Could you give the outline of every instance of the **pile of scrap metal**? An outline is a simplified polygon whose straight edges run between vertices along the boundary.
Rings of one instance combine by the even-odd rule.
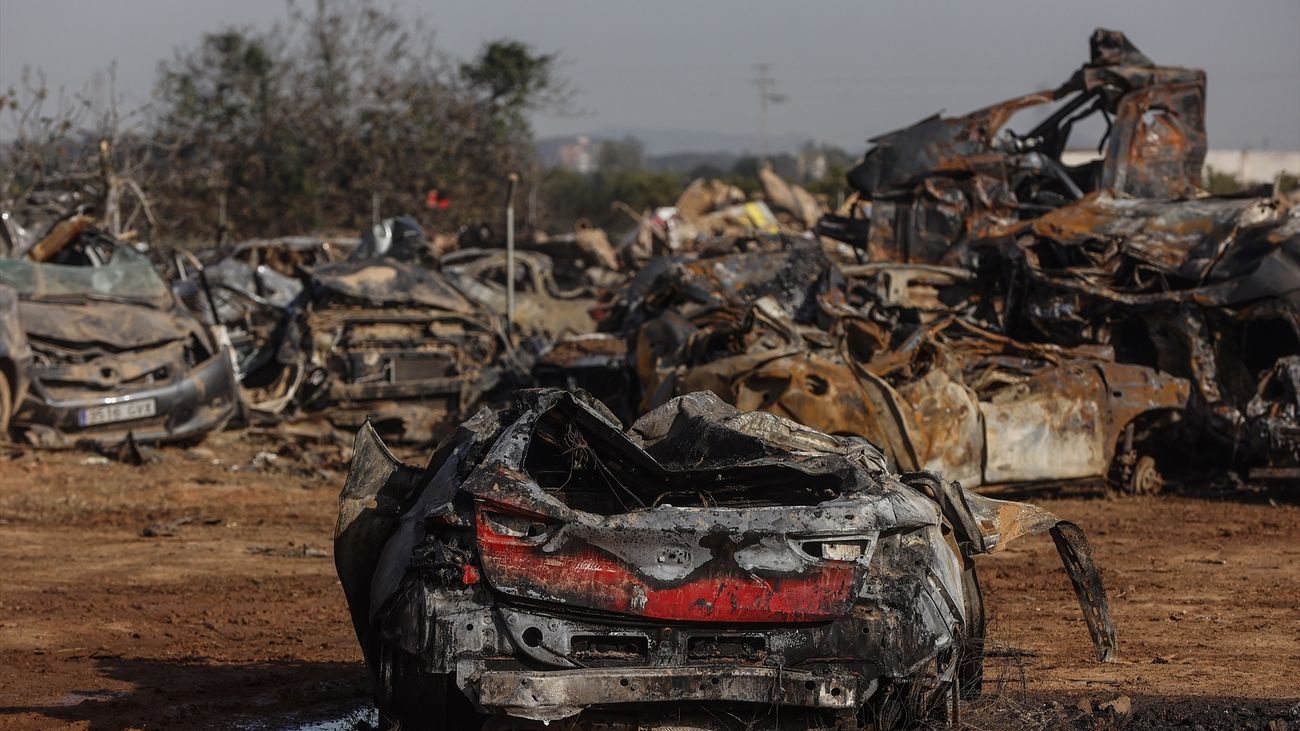
[[[1194,420],[1180,430],[1184,438],[1164,439],[1153,458],[1187,469],[1208,456],[1217,464],[1231,462],[1252,479],[1300,482],[1300,195],[1265,198],[1203,198],[1184,201],[1137,200],[1098,194],[1008,230],[1003,237],[980,242],[982,267],[1001,276],[989,277],[990,297],[1004,330],[1025,339],[1071,346],[1102,345],[1113,349],[1117,361],[1148,366],[1192,381]]]
[[[674,205],[656,208],[637,216],[638,227],[621,245],[620,252],[629,263],[640,265],[655,256],[695,253],[710,254],[769,248],[782,237],[810,232],[825,212],[823,205],[805,189],[785,181],[765,166],[757,174],[763,190],[757,199],[749,199],[741,189],[719,180],[698,179],[690,183]]]
[[[884,276],[908,278],[924,263],[954,266],[944,277],[970,280],[961,288],[979,291],[974,321],[1022,341],[1069,348],[1105,348],[1117,363],[1150,368],[1192,382],[1189,406],[1125,428],[1121,483],[1139,490],[1155,489],[1162,483],[1160,462],[1188,473],[1229,463],[1250,479],[1300,479],[1300,408],[1294,376],[1300,357],[1300,246],[1295,199],[1280,194],[1209,197],[1197,188],[1206,146],[1204,124],[1205,75],[1199,70],[1155,65],[1120,33],[1098,29],[1091,38],[1092,59],[1055,91],[1027,95],[954,119],[934,117],[880,138],[848,177],[858,196],[843,215],[825,217],[817,231],[854,245]],[[1076,167],[1065,166],[1061,156],[1077,124],[1100,115],[1106,124],[1098,159]],[[1004,129],[1015,112],[1055,103],[1046,119],[1023,136]],[[933,291],[950,290],[950,280]]]
[[[177,292],[195,310],[229,335],[250,416],[260,422],[305,418],[331,428],[354,429],[369,415],[389,439],[424,443],[443,436],[488,396],[530,381],[529,369],[540,354],[544,359],[556,343],[591,333],[596,325],[589,313],[600,285],[622,277],[615,252],[600,230],[581,227],[571,236],[529,235],[514,254],[515,306],[513,328],[506,328],[508,256],[501,248],[456,249],[454,244],[430,240],[415,220],[403,217],[384,220],[357,239],[298,237],[251,241],[196,253],[176,252]]]
[[[862,437],[881,447],[896,470],[932,470],[968,485],[1101,478],[1138,490],[1150,476],[1124,467],[1139,459],[1131,434],[1137,426],[1177,418],[1187,407],[1189,384],[1152,368],[1116,362],[1108,349],[1024,343],[988,330],[973,315],[979,303],[971,275],[962,270],[916,265],[838,267],[818,243],[810,242],[782,252],[752,252],[679,263],[661,259],[629,286],[619,324],[627,338],[641,389],[640,412],[683,394],[706,389],[742,409],[768,411],[831,434]]]
[[[57,220],[43,235],[10,236],[18,227],[6,216],[7,238],[13,258],[0,258],[0,426],[18,433],[30,443],[45,446],[68,446],[85,441],[107,447],[129,439],[142,442],[196,439],[224,425],[238,411],[240,400],[231,354],[225,342],[179,302],[151,262],[135,248],[96,229],[89,217],[78,214]]]
[[[479,412],[437,449],[423,469],[395,461],[368,424],[358,434],[335,534],[335,560],[368,667],[374,677],[382,728],[421,729],[463,728],[530,729],[560,721],[561,728],[770,728],[783,721],[812,729],[896,728],[936,717],[981,692],[985,612],[974,557],[1003,548],[1018,536],[1050,532],[1075,589],[1100,662],[1112,659],[1116,646],[1104,588],[1081,529],[1032,505],[989,499],[928,472],[894,473],[879,450],[860,438],[829,435],[770,414],[739,411],[706,392],[675,398],[645,415],[626,431],[601,403],[579,394],[542,389],[520,392],[513,410]]]
[[[874,138],[863,162],[849,172],[848,181],[858,198],[846,204],[848,215],[827,216],[816,226],[820,233],[851,243],[874,261],[945,263],[958,261],[964,242],[983,237],[999,228],[1076,201],[1094,190],[1147,198],[1170,198],[1196,193],[1206,150],[1204,123],[1205,73],[1198,69],[1155,65],[1120,32],[1098,29],[1090,39],[1091,59],[1058,89],[1027,94],[953,119],[934,115],[912,126]],[[1097,159],[1071,168],[1061,160],[1077,126],[1101,119],[1106,124]],[[1048,116],[1023,135],[1006,128],[1017,113],[1045,110]]]
[[[241,278],[239,306],[254,302],[259,312],[272,314],[252,323],[255,347],[245,352],[240,363],[240,377],[253,418],[324,415],[332,427],[355,429],[368,417],[392,439],[427,442],[442,435],[476,408],[482,395],[496,386],[504,371],[518,370],[496,313],[469,298],[450,276],[425,266],[431,245],[420,228],[411,218],[389,219],[366,233],[345,259],[326,258],[313,264],[296,264],[293,279],[265,266],[255,270],[261,283],[272,282],[260,298],[249,291],[249,277]],[[213,307],[222,323],[229,323],[221,306]],[[234,292],[237,287],[222,283],[225,292]]]

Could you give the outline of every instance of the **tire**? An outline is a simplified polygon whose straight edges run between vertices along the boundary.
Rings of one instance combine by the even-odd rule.
[[[962,578],[965,607],[968,620],[959,655],[957,672],[960,699],[967,700],[978,698],[982,692],[986,631],[986,621],[981,590],[973,561],[970,566],[963,574]]]
[[[481,727],[483,720],[459,690],[451,674],[426,672],[420,669],[418,658],[385,643],[381,650],[378,698],[380,731],[473,731]]]

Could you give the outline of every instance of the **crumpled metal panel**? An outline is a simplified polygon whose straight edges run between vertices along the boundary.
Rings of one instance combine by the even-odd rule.
[[[1040,374],[1031,380],[1008,388],[994,400],[979,404],[986,428],[984,480],[992,483],[1032,481],[1038,479],[1068,479],[1104,475],[1109,469],[1108,425],[1104,412],[1105,401],[1096,397],[1106,393],[1105,384],[1095,370],[1074,364]]]

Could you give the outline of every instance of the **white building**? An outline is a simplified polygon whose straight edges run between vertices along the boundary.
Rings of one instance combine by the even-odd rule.
[[[1271,183],[1283,172],[1300,177],[1300,150],[1211,149],[1206,152],[1205,168],[1231,175],[1244,183]],[[1094,150],[1067,150],[1061,158],[1066,165],[1077,165],[1100,157]]]

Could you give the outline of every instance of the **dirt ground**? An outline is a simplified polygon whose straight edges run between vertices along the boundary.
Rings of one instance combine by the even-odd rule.
[[[139,467],[106,460],[90,452],[0,451],[0,728],[286,728],[365,703],[366,679],[330,556],[332,526],[348,453],[338,446],[307,447],[262,435],[229,433],[209,438],[200,448],[159,450],[159,461]],[[1117,663],[1096,664],[1075,599],[1049,539],[1027,539],[979,564],[992,628],[985,696],[962,709],[968,728],[1300,728],[1300,499],[1172,497],[1108,499],[1093,494],[1055,495],[1037,501],[1088,530],[1106,577],[1121,647]]]

